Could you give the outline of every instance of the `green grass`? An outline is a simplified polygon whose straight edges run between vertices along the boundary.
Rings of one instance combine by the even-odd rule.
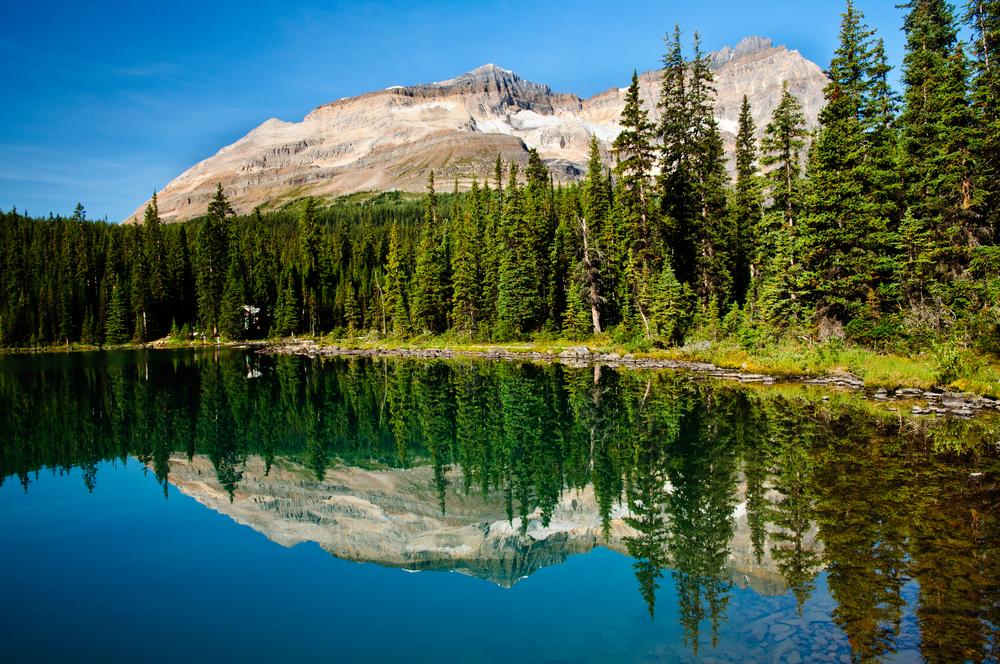
[[[594,352],[628,354],[641,358],[707,362],[723,368],[782,377],[818,377],[850,374],[863,380],[867,388],[912,388],[923,389],[942,388],[1000,398],[1000,358],[984,356],[962,349],[932,350],[913,356],[885,354],[837,342],[823,344],[786,341],[760,349],[746,350],[734,342],[722,341],[680,348],[641,350],[615,343],[607,336],[581,340],[542,338],[517,342],[480,342],[456,336],[419,336],[405,340],[373,337],[342,339],[323,337],[315,339],[320,343],[358,349],[388,349],[411,350],[443,349],[472,352],[481,352],[498,349],[514,353],[536,352],[556,355],[569,348],[585,346]]]

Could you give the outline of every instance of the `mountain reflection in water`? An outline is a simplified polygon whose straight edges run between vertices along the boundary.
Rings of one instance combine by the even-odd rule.
[[[0,478],[17,477],[28,493],[38,470],[81,468],[87,490],[100,491],[99,463],[133,456],[150,468],[166,494],[172,488],[287,547],[311,540],[336,557],[413,570],[456,570],[509,587],[542,568],[601,546],[631,556],[636,584],[651,617],[661,610],[666,577],[685,644],[692,656],[714,647],[727,620],[736,620],[759,655],[814,658],[848,653],[856,662],[916,650],[927,661],[993,661],[997,655],[1000,618],[1000,477],[995,420],[913,420],[849,395],[794,388],[753,388],[696,380],[685,374],[501,363],[265,358],[241,351],[160,352],[7,358],[0,361]],[[797,613],[780,623],[729,606],[736,586],[750,588],[761,597],[791,593]],[[822,616],[808,606],[820,580],[834,603]]]

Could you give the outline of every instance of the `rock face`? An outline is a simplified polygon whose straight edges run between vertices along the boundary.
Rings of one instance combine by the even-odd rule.
[[[247,212],[258,206],[271,207],[309,195],[327,197],[368,190],[422,191],[429,170],[435,170],[444,188],[458,177],[461,187],[490,178],[496,156],[524,164],[528,148],[536,148],[559,181],[571,181],[585,174],[590,135],[598,136],[606,155],[620,129],[618,122],[624,103],[625,88],[612,89],[585,100],[573,94],[555,93],[546,85],[526,81],[513,72],[488,64],[450,80],[408,87],[397,86],[320,106],[298,123],[270,119],[242,138],[172,180],[158,195],[159,210],[164,221],[180,221],[202,214],[220,182],[238,212]],[[828,80],[820,69],[793,50],[773,46],[767,38],[751,37],[711,55],[716,78],[717,98],[716,113],[728,150],[732,151],[742,97],[749,96],[758,128],[762,131],[780,98],[784,81],[802,102],[808,121],[814,125],[823,102],[822,91]],[[644,103],[655,119],[660,76],[657,70],[640,76]],[[129,219],[141,220],[144,202]]]
[[[286,547],[312,541],[337,558],[414,570],[454,570],[509,587],[543,567],[563,562],[570,555],[588,552],[601,545],[624,554],[626,538],[636,534],[624,521],[628,510],[620,504],[612,511],[609,538],[604,538],[598,506],[592,489],[565,491],[546,527],[542,525],[538,511],[530,515],[523,531],[520,517],[509,522],[501,499],[490,502],[474,492],[447,491],[446,512],[442,514],[432,467],[379,471],[342,467],[330,470],[318,481],[309,469],[286,462],[277,463],[267,474],[261,458],[249,458],[232,500],[219,482],[209,458],[178,456],[170,459],[170,481],[181,493]],[[734,535],[730,545],[730,570],[733,581],[767,595],[784,592],[785,583],[768,551],[759,562],[755,560],[744,503],[737,504],[734,513]],[[459,473],[450,471],[449,486],[463,486]],[[805,544],[817,548],[813,532]]]

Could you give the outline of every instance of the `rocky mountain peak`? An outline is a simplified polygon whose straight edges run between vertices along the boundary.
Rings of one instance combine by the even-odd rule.
[[[498,66],[492,63],[487,63],[470,71],[463,75],[463,78],[504,78],[516,81],[521,78],[512,71]]]
[[[774,49],[772,40],[768,38],[759,36],[748,36],[743,39],[734,47],[726,46],[712,54],[712,66],[717,69],[733,60],[747,56]]]
[[[560,183],[578,179],[585,173],[591,137],[597,136],[605,155],[622,128],[618,125],[624,104],[624,88],[616,87],[588,99],[552,91],[549,86],[525,80],[514,72],[490,62],[449,80],[410,86],[398,86],[322,105],[296,123],[272,119],[183,173],[158,192],[160,215],[165,221],[179,221],[202,215],[220,183],[237,211],[276,208],[303,196],[326,198],[362,191],[423,191],[428,170],[433,169],[442,181],[458,180],[463,189],[491,177],[496,156],[525,166],[529,148],[536,149]],[[824,102],[822,91],[829,82],[819,67],[794,51],[774,46],[769,38],[750,37],[711,55],[716,81],[715,111],[728,154],[732,154],[742,97],[748,95],[757,127],[766,126],[786,83],[801,101],[811,129]],[[640,75],[640,97],[654,122],[661,75],[656,69]],[[130,218],[141,221],[144,202]]]
[[[551,91],[549,86],[525,80],[513,71],[488,63],[456,77],[431,84],[414,86],[405,90],[411,90],[418,94],[428,92],[431,87],[437,92],[444,92],[457,95],[484,93],[491,97],[495,104],[511,104],[528,108],[536,104],[546,105]]]
[[[473,81],[501,81],[512,84],[522,81],[521,77],[512,71],[502,68],[492,63],[488,63],[453,78],[436,82],[431,85],[443,88],[448,88],[468,82]],[[413,87],[419,88],[424,86],[418,85]]]

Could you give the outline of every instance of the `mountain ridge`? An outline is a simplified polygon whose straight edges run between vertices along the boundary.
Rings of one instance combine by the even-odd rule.
[[[217,185],[221,183],[237,212],[246,213],[258,207],[273,208],[304,196],[331,197],[363,191],[423,191],[428,171],[434,169],[443,183],[457,180],[463,189],[491,177],[495,156],[524,165],[529,147],[537,149],[558,182],[572,182],[585,174],[590,135],[597,136],[607,159],[624,102],[624,88],[612,88],[584,99],[573,93],[554,92],[549,85],[530,81],[496,64],[488,63],[447,80],[406,86],[393,86],[319,105],[297,123],[270,118],[230,145],[178,175],[158,193],[159,210],[164,221],[179,221],[202,215]],[[750,37],[710,54],[717,88],[716,114],[728,153],[732,152],[742,94],[749,95],[760,132],[778,102],[784,81],[802,102],[809,126],[815,126],[827,80],[820,68],[797,53],[764,37]],[[643,103],[655,121],[660,72],[654,69],[639,76]],[[147,200],[127,220],[141,220]]]

